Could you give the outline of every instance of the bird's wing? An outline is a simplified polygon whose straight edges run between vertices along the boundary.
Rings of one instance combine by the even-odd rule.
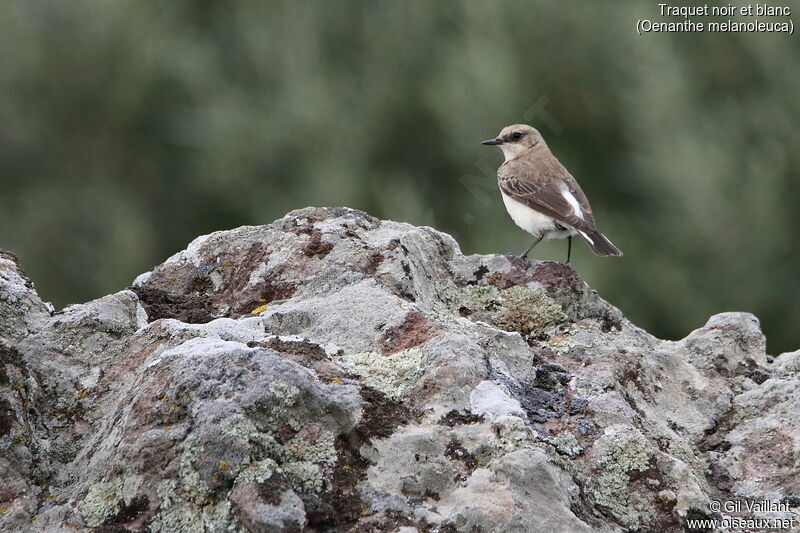
[[[597,229],[590,205],[587,198],[574,178],[561,166],[553,168],[520,164],[505,164],[498,171],[498,183],[503,193],[537,211],[578,230],[593,231]],[[539,172],[533,177],[530,172]]]

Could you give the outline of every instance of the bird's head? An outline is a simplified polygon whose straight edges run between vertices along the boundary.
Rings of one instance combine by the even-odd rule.
[[[532,149],[537,146],[545,146],[544,141],[540,133],[534,128],[528,125],[522,124],[517,124],[505,127],[495,139],[491,139],[481,142],[485,145],[497,145],[502,150],[506,161],[513,159]]]

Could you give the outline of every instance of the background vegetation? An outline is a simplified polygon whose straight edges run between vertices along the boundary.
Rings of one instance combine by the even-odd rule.
[[[478,145],[509,123],[528,122],[540,128],[554,151],[587,190],[602,229],[626,252],[624,259],[599,259],[582,245],[573,254],[574,267],[602,294],[641,326],[665,338],[682,337],[712,313],[742,309],[759,315],[774,353],[800,347],[800,271],[798,194],[800,186],[800,54],[797,37],[784,34],[635,34],[637,18],[657,18],[656,2],[516,1],[310,1],[300,2],[32,0],[0,3],[0,245],[17,253],[43,296],[60,306],[119,290],[200,234],[244,224],[266,224],[292,209],[312,205],[347,205],[386,218],[431,225],[456,236],[465,253],[520,252],[530,240],[507,217],[493,182],[500,151]],[[542,246],[537,257],[564,260],[564,242]]]

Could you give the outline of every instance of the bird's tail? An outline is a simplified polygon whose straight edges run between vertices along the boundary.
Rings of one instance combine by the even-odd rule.
[[[579,231],[579,233],[596,254],[600,256],[621,256],[624,254],[614,244],[601,233],[597,231],[589,232]]]

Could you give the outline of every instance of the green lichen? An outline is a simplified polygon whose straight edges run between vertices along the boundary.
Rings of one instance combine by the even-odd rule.
[[[593,496],[596,504],[605,508],[626,526],[633,528],[637,528],[653,519],[652,505],[644,496],[630,489],[631,472],[644,472],[650,469],[653,453],[644,437],[637,433],[621,435],[613,444],[610,451],[599,464],[600,475],[596,478]]]
[[[531,448],[534,444],[533,436],[530,430],[522,419],[517,417],[508,417],[496,422],[497,445],[497,449],[500,455],[524,448]]]
[[[355,353],[342,356],[343,366],[363,378],[366,384],[393,398],[400,398],[408,387],[414,385],[422,374],[422,355],[419,349],[408,349],[389,355],[385,355],[374,352]]]
[[[460,288],[451,283],[438,288],[439,297],[433,308],[433,316],[441,321],[449,322],[452,318],[460,316],[463,311],[467,309],[471,312],[490,311],[497,308],[501,301],[500,291],[495,286],[469,286]]]
[[[205,531],[209,533],[219,533],[236,530],[236,520],[231,513],[230,504],[226,499],[213,504],[208,504],[198,508],[190,504],[186,504],[177,493],[181,483],[174,479],[167,479],[159,482],[155,488],[160,501],[159,512],[149,525],[149,530],[153,533],[194,533],[198,531]]]
[[[285,455],[283,448],[273,436],[271,432],[276,432],[279,425],[277,420],[272,420],[267,423],[269,427],[269,432],[260,431],[252,420],[243,414],[237,414],[223,420],[220,424],[223,431],[232,436],[240,438],[252,444],[261,453],[270,456],[281,457]]]
[[[176,491],[178,486],[177,480],[171,479],[166,479],[158,482],[156,489],[156,493],[160,500],[160,509],[167,509],[177,502],[178,499]]]
[[[293,417],[290,412],[290,408],[296,406],[301,395],[301,391],[297,387],[277,382],[272,382],[269,387],[273,397],[264,402],[260,401],[253,404],[258,414],[258,427],[253,418],[240,414],[234,415],[221,422],[221,428],[228,434],[250,440],[254,437],[260,438],[267,433],[258,428],[262,427],[268,432],[273,434],[286,424],[296,431],[300,429],[301,425],[300,421]],[[271,445],[271,441],[269,442],[264,442],[265,445]]]
[[[548,296],[543,289],[533,290],[523,286],[514,286],[502,292],[502,304],[496,315],[496,324],[505,330],[517,331],[525,335],[534,334],[540,334],[566,320],[566,316],[563,312],[561,306]]]
[[[323,480],[322,473],[318,465],[307,461],[296,461],[282,465],[283,472],[294,488],[309,492],[318,492],[322,490],[323,486]]]
[[[258,455],[267,457],[254,463],[242,471],[236,479],[237,483],[255,481],[261,483],[268,479],[276,472],[283,472],[295,490],[306,491],[320,491],[323,486],[323,477],[319,465],[334,465],[337,460],[337,454],[334,444],[336,435],[328,430],[310,434],[315,438],[301,431],[303,425],[298,421],[293,419],[286,408],[295,405],[300,397],[300,391],[296,387],[275,383],[269,388],[277,400],[269,411],[266,419],[260,418],[256,421],[246,415],[238,414],[223,420],[220,425],[227,434],[240,438],[252,444],[258,451]],[[283,444],[275,438],[274,433],[287,426],[299,433]],[[193,486],[197,480],[194,476],[182,474]],[[261,417],[263,412],[259,410],[255,416]]]
[[[197,505],[202,505],[209,502],[210,489],[206,483],[201,478],[199,474],[194,467],[193,462],[202,451],[199,447],[190,445],[185,448],[180,458],[178,472],[184,497],[186,499]]]
[[[187,533],[203,530],[203,520],[199,511],[188,506],[182,501],[178,491],[180,484],[178,480],[172,479],[167,479],[159,482],[156,487],[156,492],[160,500],[159,512],[152,521],[149,527],[152,533]]]
[[[332,465],[336,463],[337,459],[337,454],[334,444],[335,438],[333,433],[326,432],[313,442],[309,442],[302,438],[296,438],[287,443],[286,447],[293,457],[298,460],[309,461],[315,463]]]
[[[228,500],[223,500],[214,505],[209,505],[204,507],[202,513],[202,518],[205,528],[205,533],[219,533],[240,530],[234,527],[234,519],[231,513],[231,504]]]
[[[236,483],[248,483],[252,482],[259,483],[263,483],[271,477],[275,473],[281,471],[277,463],[271,459],[265,459],[253,463],[243,470],[236,479]]]
[[[567,431],[564,431],[553,437],[550,442],[556,449],[559,453],[567,455],[570,457],[576,457],[583,452],[583,448],[578,441],[574,434]]]
[[[198,452],[197,447],[189,446],[184,450],[179,463],[179,479],[168,479],[160,481],[156,487],[156,492],[160,500],[159,511],[150,524],[150,531],[154,533],[192,533],[197,531],[216,532],[230,531],[235,519],[231,516],[229,503],[225,500],[211,502],[209,489],[191,465]]]
[[[299,389],[295,386],[279,382],[272,382],[270,385],[270,390],[277,398],[281,400],[283,404],[290,407],[295,405],[300,395]]]
[[[571,337],[579,330],[574,324],[559,331],[558,334],[554,335],[545,341],[539,343],[540,345],[545,346],[560,354],[564,354],[568,352],[578,345]]]
[[[265,422],[267,429],[273,432],[278,430],[282,425],[287,425],[296,431],[300,429],[301,424],[298,420],[290,415],[289,409],[297,404],[301,394],[300,390],[295,386],[277,382],[270,383],[270,391],[274,397],[268,406],[259,405],[263,410],[268,412],[269,415]]]
[[[538,335],[565,321],[566,317],[560,305],[547,295],[545,289],[532,289],[524,285],[514,286],[504,290],[500,290],[493,286],[470,286],[458,288],[452,284],[439,289],[441,303],[434,307],[434,316],[441,321],[452,322],[455,317],[467,315],[474,319],[488,322],[508,331],[514,331],[527,335]]]
[[[153,520],[150,525],[150,531],[154,533],[193,533],[199,531],[203,531],[203,518],[200,512],[183,505],[173,505],[168,510],[160,512]]]
[[[220,422],[221,429],[226,433],[232,436],[248,440],[250,436],[259,433],[259,432],[252,420],[244,415],[240,414],[237,414],[225,419]]]
[[[122,478],[115,478],[110,481],[106,482],[97,483],[91,486],[85,498],[79,505],[79,510],[86,524],[91,527],[95,527],[99,526],[108,518],[114,515],[119,511],[122,498]]]

